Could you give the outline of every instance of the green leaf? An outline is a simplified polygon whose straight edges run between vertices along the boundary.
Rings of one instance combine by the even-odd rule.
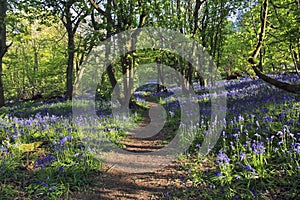
[[[24,144],[20,144],[22,145],[18,146],[19,151],[24,152],[29,152],[33,151],[37,148],[41,146],[43,143],[44,142],[33,142],[35,143]]]

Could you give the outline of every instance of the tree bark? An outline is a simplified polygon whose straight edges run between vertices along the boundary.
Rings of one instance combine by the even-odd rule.
[[[73,74],[74,62],[75,48],[74,37],[74,33],[72,27],[72,23],[71,19],[67,19],[66,27],[68,34],[68,57],[66,75],[66,98],[71,100],[72,99],[73,87]]]
[[[205,1],[206,0],[196,0],[196,3],[195,8],[193,14],[193,16],[194,20],[193,18],[194,25],[193,29],[192,34],[195,35],[198,29],[199,14],[198,13],[202,5]]]
[[[7,0],[0,0],[0,107],[4,106],[5,102],[4,93],[4,89],[2,77],[4,75],[2,74],[3,68],[3,58],[6,52],[8,47],[6,45],[6,20],[5,22],[6,17],[7,5]]]
[[[156,58],[157,70],[157,92],[160,92],[161,90],[160,84],[161,85],[163,85],[164,84],[162,79],[160,78],[162,78],[161,71],[161,60],[158,58]]]

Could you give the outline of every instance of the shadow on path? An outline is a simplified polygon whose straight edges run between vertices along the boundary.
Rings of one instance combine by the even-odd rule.
[[[142,200],[155,199],[161,199],[173,191],[177,191],[181,187],[179,182],[177,180],[179,174],[176,163],[174,162],[158,170],[152,172],[134,173],[130,173],[119,170],[114,166],[118,165],[121,166],[127,164],[133,168],[131,164],[136,161],[134,156],[128,156],[126,163],[118,163],[118,159],[112,155],[110,162],[111,166],[105,164],[102,168],[102,173],[96,177],[90,177],[95,179],[96,183],[90,187],[87,192],[75,192],[71,194],[69,199],[96,200],[100,199],[103,200],[115,200],[119,199],[126,200],[138,199]],[[165,128],[158,132],[155,132],[157,127],[161,129],[161,125],[163,118],[161,115],[161,105],[151,102],[150,101],[149,106],[155,109],[148,110],[143,117],[143,120],[138,129],[141,130],[133,130],[126,134],[129,136],[120,142],[127,146],[124,150],[131,152],[142,154],[148,152],[154,152],[164,147],[165,138],[170,130]],[[162,162],[164,158],[162,156],[161,160],[147,160],[148,163]],[[144,131],[151,137],[137,137],[141,134],[146,133]],[[149,131],[153,130],[155,134],[149,135]],[[160,116],[155,120],[153,120],[153,116]],[[115,164],[111,164],[114,160]]]

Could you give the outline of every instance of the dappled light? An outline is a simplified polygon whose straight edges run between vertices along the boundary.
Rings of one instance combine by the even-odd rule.
[[[146,200],[211,199],[300,199],[300,0],[263,0],[259,1],[227,0],[144,1],[140,0],[107,1],[95,0],[49,0],[45,1],[31,0],[0,0],[0,199],[44,199],[121,200],[142,199]]]

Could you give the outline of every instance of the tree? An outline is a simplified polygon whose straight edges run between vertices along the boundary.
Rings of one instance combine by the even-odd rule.
[[[9,22],[7,28],[7,36],[8,40],[13,42],[13,45],[4,57],[3,62],[4,67],[3,72],[5,75],[3,79],[5,86],[6,99],[30,99],[40,97],[42,96],[46,98],[48,97],[62,95],[65,88],[65,72],[64,67],[67,62],[66,52],[67,40],[66,32],[64,27],[57,17],[50,17],[42,23],[40,18],[25,14],[24,12],[15,11],[14,13],[8,12],[7,17]]]
[[[0,107],[4,105],[5,103],[4,90],[3,81],[2,76],[3,78],[3,58],[6,53],[8,49],[12,44],[11,42],[8,46],[6,43],[7,43],[6,38],[6,15],[8,3],[7,0],[0,0]]]
[[[267,23],[269,4],[269,0],[264,0],[262,6],[261,4],[261,8],[260,19],[261,19],[260,28],[259,38],[255,49],[254,49],[252,54],[248,61],[251,65],[251,66],[258,77],[270,84],[274,85],[274,86],[292,93],[300,94],[300,84],[295,84],[279,81],[266,75],[259,70],[259,65],[257,61],[257,57],[260,55],[260,51],[262,47],[265,40]]]
[[[110,37],[123,31],[132,30],[143,27],[146,23],[146,19],[150,14],[154,7],[142,0],[126,1],[118,1],[108,0],[107,2],[91,0],[90,1],[91,4],[97,12],[93,12],[92,19],[92,23],[95,30],[104,29],[106,33],[106,37],[102,39],[110,39]],[[117,49],[115,49],[121,53],[126,51],[130,52],[120,58],[121,71],[123,75],[124,95],[123,101],[119,97],[119,100],[123,107],[128,100],[133,89],[133,79],[134,77],[133,70],[135,63],[135,56],[133,50],[135,47],[135,43],[139,33],[139,30],[135,30],[133,34],[125,38],[126,44],[120,44],[116,43]],[[116,67],[111,64],[107,67],[108,76],[112,87],[114,88],[117,84],[117,80],[115,76]],[[100,26],[100,23],[95,20],[98,15],[103,21],[104,26]],[[113,53],[108,46],[106,54]]]
[[[91,12],[90,8],[85,0],[65,0],[57,1],[53,0],[47,1],[39,1],[33,0],[29,2],[24,1],[25,7],[29,7],[29,5],[34,5],[32,6],[43,11],[41,13],[41,18],[48,17],[49,13],[54,16],[58,16],[62,22],[66,30],[68,38],[67,51],[68,58],[67,62],[66,75],[66,99],[72,99],[74,75],[74,61],[75,57],[76,49],[75,39],[76,33],[80,25]]]
[[[69,0],[61,3],[59,3],[56,1],[45,1],[47,2],[51,2],[48,6],[55,8],[59,12],[61,17],[60,17],[67,31],[68,37],[68,58],[66,74],[66,98],[68,99],[72,99],[74,74],[74,68],[75,46],[75,40],[74,42],[76,32],[81,22],[89,13],[89,12],[86,5],[85,5],[84,1]]]

